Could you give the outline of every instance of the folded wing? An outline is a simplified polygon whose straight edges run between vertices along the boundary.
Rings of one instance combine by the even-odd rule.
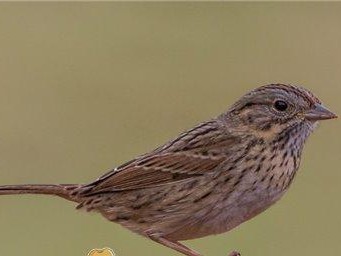
[[[226,160],[229,154],[229,145],[235,142],[236,138],[227,133],[221,123],[216,120],[202,123],[191,130],[182,134],[176,139],[155,150],[150,153],[137,158],[109,172],[94,182],[83,187],[86,194],[94,194],[117,191],[137,189],[152,187],[166,184],[192,178],[199,175],[203,175],[214,171],[222,162]]]

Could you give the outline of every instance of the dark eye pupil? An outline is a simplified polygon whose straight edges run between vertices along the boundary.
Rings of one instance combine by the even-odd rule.
[[[275,109],[279,111],[285,111],[288,107],[287,103],[281,100],[279,100],[275,102],[274,105]]]

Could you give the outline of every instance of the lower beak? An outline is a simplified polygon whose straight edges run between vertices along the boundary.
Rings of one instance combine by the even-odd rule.
[[[313,108],[308,111],[304,113],[304,117],[309,120],[314,121],[321,120],[332,119],[337,118],[337,115],[332,112],[322,105],[320,104],[315,104]]]

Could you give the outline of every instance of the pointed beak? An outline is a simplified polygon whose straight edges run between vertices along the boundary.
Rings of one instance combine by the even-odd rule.
[[[332,112],[322,105],[320,104],[315,104],[313,108],[308,111],[304,113],[304,117],[309,120],[314,121],[322,120],[331,119],[337,118],[337,115]]]

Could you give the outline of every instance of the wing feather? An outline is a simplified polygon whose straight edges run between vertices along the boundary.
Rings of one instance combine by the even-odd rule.
[[[85,186],[84,193],[91,195],[99,193],[145,188],[150,187],[157,186],[190,178],[212,172],[226,159],[229,153],[228,147],[235,142],[236,138],[227,133],[218,120],[214,120],[199,125],[191,130],[181,135],[176,139],[155,150],[150,153],[137,158],[109,172],[94,182]]]

